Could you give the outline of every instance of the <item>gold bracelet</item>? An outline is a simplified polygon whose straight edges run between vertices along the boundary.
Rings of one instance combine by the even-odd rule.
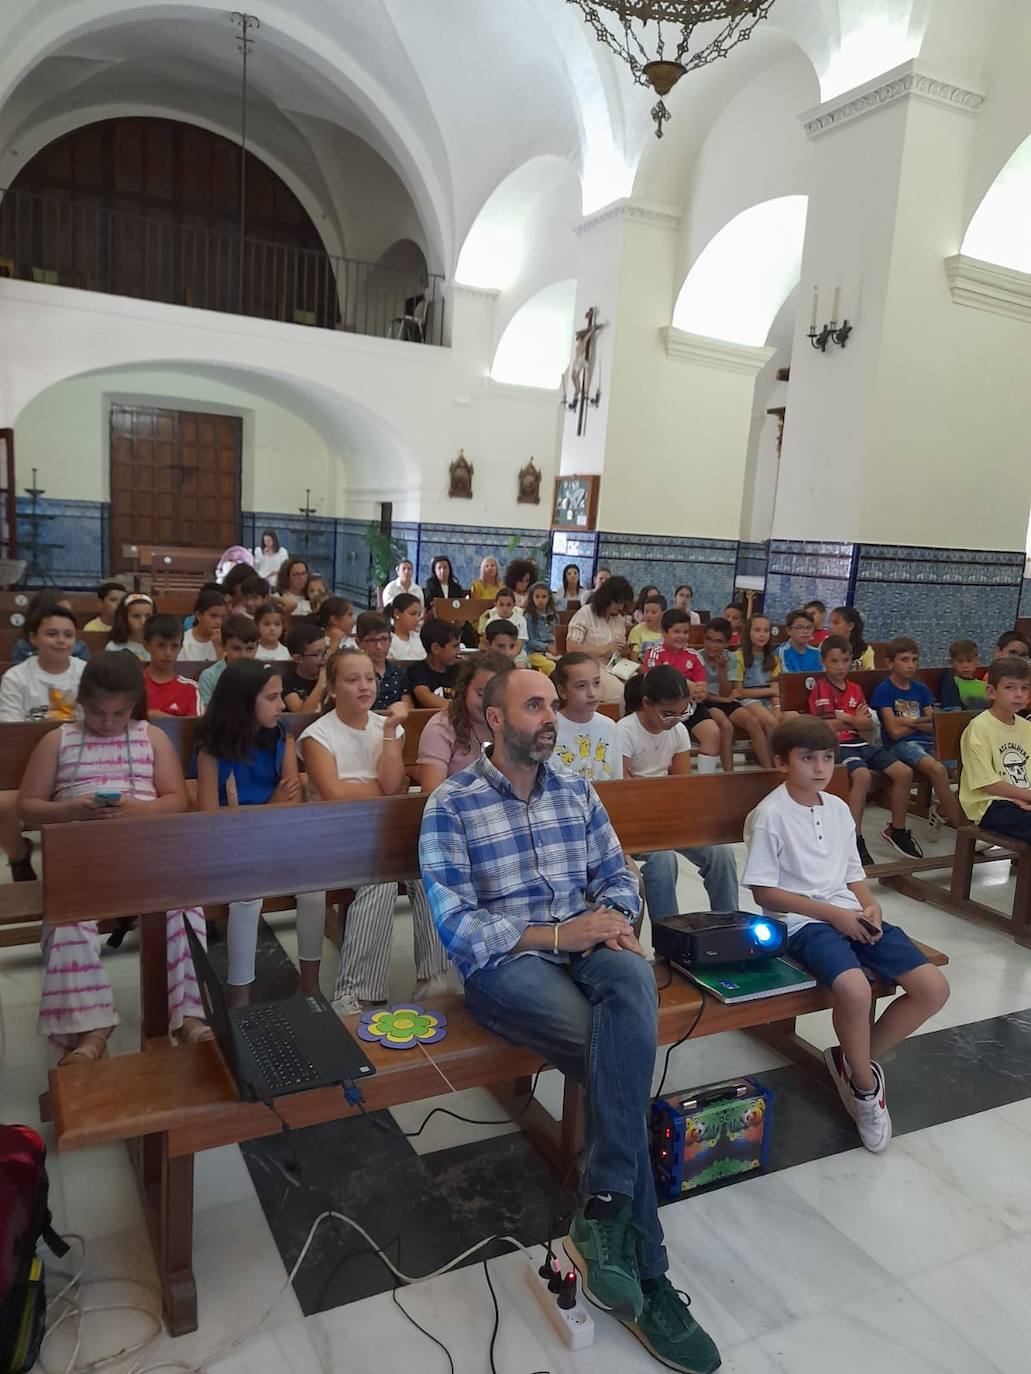
[[[557,955],[559,952],[559,942],[560,922],[556,922],[554,927],[553,942],[553,953]]]

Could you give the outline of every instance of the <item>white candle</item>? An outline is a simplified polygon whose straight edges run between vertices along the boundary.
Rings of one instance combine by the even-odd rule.
[[[832,301],[831,319],[832,323],[837,323],[839,318],[840,286],[835,286]]]
[[[818,287],[814,287],[813,294],[811,321],[811,330],[815,331],[817,323],[818,307]]]

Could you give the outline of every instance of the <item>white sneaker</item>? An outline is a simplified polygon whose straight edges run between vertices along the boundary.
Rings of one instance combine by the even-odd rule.
[[[823,1054],[824,1061],[837,1089],[843,1105],[853,1120],[857,1119],[856,1099],[852,1089],[850,1071],[843,1052],[838,1045],[826,1048]]]
[[[870,1152],[879,1153],[886,1149],[891,1139],[892,1130],[890,1117],[886,1104],[883,1072],[879,1064],[873,1061],[872,1066],[877,1084],[877,1092],[870,1098],[860,1097],[852,1090],[855,1107],[855,1118],[862,1143]]]
[[[332,1001],[333,1010],[340,1016],[359,1014],[364,1010],[357,997],[351,994],[345,994]]]

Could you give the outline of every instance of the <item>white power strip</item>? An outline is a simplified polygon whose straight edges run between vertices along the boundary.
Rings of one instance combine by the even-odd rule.
[[[558,1306],[558,1295],[549,1291],[547,1279],[543,1278],[535,1267],[528,1266],[529,1282],[550,1322],[569,1348],[575,1350],[587,1347],[593,1343],[595,1331],[594,1320],[579,1297],[572,1309],[564,1310]]]

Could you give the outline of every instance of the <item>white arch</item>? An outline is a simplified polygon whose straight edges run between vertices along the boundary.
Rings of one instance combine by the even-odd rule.
[[[498,344],[491,368],[491,378],[500,382],[551,389],[557,388],[569,359],[577,281],[569,279],[551,284],[537,292],[513,315]]]
[[[1031,273],[1031,135],[1012,154],[982,199],[969,224],[960,251],[965,255],[1022,272]]]
[[[240,131],[195,111],[188,112],[158,103],[125,102],[111,101],[67,111],[46,120],[31,125],[17,134],[18,153],[12,157],[9,147],[0,151],[0,187],[10,186],[17,174],[41,151],[59,138],[75,130],[103,120],[137,116],[167,119],[201,128],[237,143]],[[298,199],[321,238],[328,254],[343,257],[347,255],[341,227],[337,223],[331,200],[322,194],[326,188],[315,188],[298,176],[293,168],[274,155],[251,133],[248,137],[248,150],[278,177]]]
[[[530,159],[514,169],[497,185],[480,210],[463,244],[455,273],[456,282],[467,286],[503,291],[512,286],[518,277],[526,252],[526,234],[528,223],[542,198],[576,174],[566,159],[551,155],[543,155]]]
[[[388,149],[390,159],[412,195],[440,261],[450,262],[454,230],[448,199],[441,182],[433,171],[433,158],[419,131],[387,89],[373,79],[343,47],[325,32],[318,31],[285,5],[270,0],[262,7],[262,39],[283,49],[353,102]],[[199,10],[227,20],[227,10],[222,0],[144,0],[128,11],[123,0],[80,0],[76,7],[44,12],[20,42],[12,46],[0,61],[0,109],[4,106],[21,80],[42,60],[85,35],[130,22],[195,18]]]
[[[774,198],[748,208],[724,225],[697,257],[680,291],[673,314],[673,326],[687,332],[752,346],[763,345],[779,308],[799,280],[808,201],[808,197],[799,195]]]

